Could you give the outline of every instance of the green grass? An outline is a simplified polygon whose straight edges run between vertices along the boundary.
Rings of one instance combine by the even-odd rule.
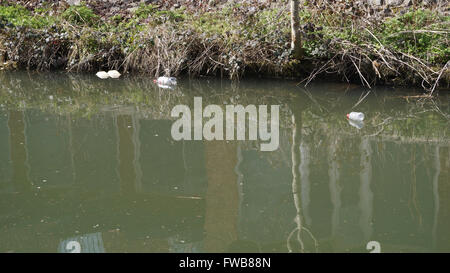
[[[450,21],[450,17],[439,15],[434,11],[423,9],[411,10],[402,14],[397,14],[393,17],[389,18],[377,25],[367,26],[369,31],[380,41],[383,46],[395,52],[401,52],[416,56],[428,63],[436,63],[443,64],[450,59],[450,37],[448,32]],[[310,23],[315,25],[315,29],[307,33],[311,38],[304,39],[304,46],[306,50],[306,54],[311,57],[317,57],[320,52],[320,48],[326,40],[339,39],[351,42],[356,45],[370,45],[376,48],[381,48],[381,44],[363,28],[361,28],[351,20],[346,19],[345,17],[337,18],[333,15],[322,14],[314,17],[307,11],[303,11],[300,16],[303,23]]]
[[[62,18],[66,20],[71,23],[81,25],[92,25],[98,22],[99,18],[94,12],[83,3],[79,4],[81,5],[75,5],[71,6],[65,10],[62,14]]]
[[[148,27],[169,23],[175,23],[180,30],[192,27],[197,31],[206,35],[228,39],[230,43],[253,40],[285,47],[289,40],[290,31],[288,13],[277,8],[261,10],[250,16],[235,11],[247,4],[231,4],[226,6],[218,12],[189,15],[184,9],[170,10],[160,10],[154,5],[141,4],[136,10],[133,17],[125,20],[119,15],[112,17],[107,21],[103,21],[89,8],[83,4],[69,7],[62,14],[50,15],[48,9],[42,8],[31,12],[21,5],[0,6],[0,20],[15,26],[27,27],[37,29],[44,29],[64,20],[72,24],[92,28],[103,33],[114,33],[111,37],[119,41],[123,48],[135,47],[138,34]],[[450,19],[429,10],[418,9],[390,18],[383,22],[377,27],[370,30],[381,42],[385,46],[395,51],[400,51],[408,54],[412,54],[428,62],[444,63],[450,57],[449,34],[441,32],[448,29]],[[306,55],[310,57],[331,57],[324,46],[324,41],[335,39],[345,40],[358,45],[372,43],[374,47],[379,47],[378,42],[365,31],[351,27],[352,21],[345,17],[337,17],[333,14],[324,13],[319,15],[312,15],[308,9],[301,9],[300,16],[302,24],[314,24],[314,28],[307,31],[303,41]],[[96,49],[95,42],[88,38],[87,43],[88,48]]]
[[[214,63],[204,63],[208,65],[222,64],[221,70],[237,72],[251,66],[257,71],[264,70],[269,73],[289,74],[301,66],[303,62],[293,62],[290,57],[290,21],[287,7],[273,7],[248,11],[253,6],[246,2],[238,4],[228,4],[213,12],[204,13],[188,11],[182,8],[171,10],[163,10],[154,5],[141,4],[127,19],[119,15],[108,18],[101,18],[83,3],[77,6],[70,6],[66,10],[55,12],[49,8],[42,8],[31,11],[20,5],[8,5],[0,6],[0,24],[9,27],[3,39],[15,40],[19,31],[28,39],[22,51],[8,53],[23,63],[29,66],[30,62],[21,59],[32,55],[39,56],[42,51],[36,49],[49,46],[42,42],[48,39],[69,47],[60,53],[69,55],[69,62],[77,62],[94,54],[93,67],[106,61],[116,58],[118,63],[137,50],[143,49],[154,50],[160,35],[157,31],[166,29],[178,36],[173,38],[173,43],[182,44],[187,43],[186,37],[195,37],[195,45],[188,56],[194,58],[210,45],[215,47]],[[412,55],[434,67],[442,67],[450,58],[449,29],[450,17],[439,15],[433,11],[425,9],[410,10],[402,14],[398,12],[391,17],[374,24],[364,24],[348,15],[342,14],[338,16],[331,10],[318,11],[306,6],[299,13],[302,29],[302,42],[307,59],[319,62],[327,61],[336,54],[351,50],[356,46],[379,49],[381,44],[392,52]],[[372,58],[378,58],[375,52],[365,52]],[[378,38],[375,39],[365,28]]]
[[[11,24],[14,26],[23,27],[27,27],[39,29],[44,28],[50,26],[56,22],[55,18],[47,15],[48,10],[42,9],[37,10],[33,13],[32,13],[24,7],[20,5],[12,5],[8,6],[0,6],[0,21]]]
[[[420,9],[418,10],[412,10],[402,15],[386,20],[383,25],[383,29],[379,32],[379,36],[382,43],[387,45],[395,50],[414,55],[430,63],[444,63],[450,59],[450,50],[449,43],[450,35],[448,32],[450,21],[450,17],[446,16],[442,16],[432,11]]]

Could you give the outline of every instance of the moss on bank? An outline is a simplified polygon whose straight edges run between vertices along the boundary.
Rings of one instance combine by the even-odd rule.
[[[124,71],[148,73],[152,75],[187,73],[194,76],[203,75],[225,76],[236,79],[244,75],[256,75],[270,77],[299,77],[306,83],[317,77],[333,75],[337,79],[348,81],[357,81],[369,86],[376,84],[418,85],[431,90],[437,86],[435,81],[440,80],[440,86],[448,86],[450,82],[449,63],[450,55],[449,30],[450,16],[441,10],[424,6],[397,10],[373,9],[352,0],[344,5],[336,4],[321,6],[305,5],[301,10],[302,36],[305,55],[302,61],[296,61],[291,59],[289,13],[287,5],[282,3],[260,6],[243,3],[230,3],[222,5],[209,12],[203,12],[181,7],[176,9],[164,10],[155,5],[142,4],[131,11],[130,17],[118,15],[106,18],[99,15],[83,3],[79,6],[43,7],[31,10],[10,1],[9,5],[0,5],[0,61],[5,64],[15,63],[21,68],[42,70],[55,69],[65,69],[71,71],[94,71],[100,69],[117,69]]]

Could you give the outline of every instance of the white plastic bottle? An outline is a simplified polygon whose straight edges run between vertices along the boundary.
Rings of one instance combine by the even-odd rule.
[[[363,121],[364,119],[364,114],[360,112],[352,112],[348,114],[347,113],[347,118],[352,120],[359,121]]]

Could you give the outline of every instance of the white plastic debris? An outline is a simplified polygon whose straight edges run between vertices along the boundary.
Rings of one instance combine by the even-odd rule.
[[[360,112],[352,112],[348,114],[347,113],[347,118],[350,120],[359,121],[363,121],[364,119],[364,114]]]
[[[153,81],[156,83],[161,87],[162,86],[172,86],[177,85],[177,81],[176,78],[172,77],[169,77],[163,76]]]
[[[101,79],[106,79],[110,77],[110,76],[107,72],[103,71],[100,71],[96,73],[96,76],[100,78]]]
[[[108,77],[114,78],[118,78],[122,75],[116,70],[111,70],[106,73],[110,76]]]

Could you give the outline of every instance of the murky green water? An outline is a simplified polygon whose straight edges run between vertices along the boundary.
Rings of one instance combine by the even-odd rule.
[[[72,251],[113,252],[370,252],[365,248],[369,241],[379,241],[382,252],[423,252],[450,251],[450,95],[443,93],[435,100],[402,97],[410,90],[379,88],[370,92],[357,86],[338,84],[317,84],[306,89],[297,87],[294,82],[251,80],[235,84],[218,80],[181,80],[174,90],[157,88],[151,80],[137,77],[103,80],[90,75],[16,73],[0,73],[0,252],[68,252]],[[193,105],[194,97],[202,97],[204,104],[280,105],[280,147],[272,152],[261,152],[257,141],[174,141],[171,135],[172,119],[169,112],[178,104]],[[344,115],[352,110],[364,112],[367,116],[361,129],[351,126]]]

